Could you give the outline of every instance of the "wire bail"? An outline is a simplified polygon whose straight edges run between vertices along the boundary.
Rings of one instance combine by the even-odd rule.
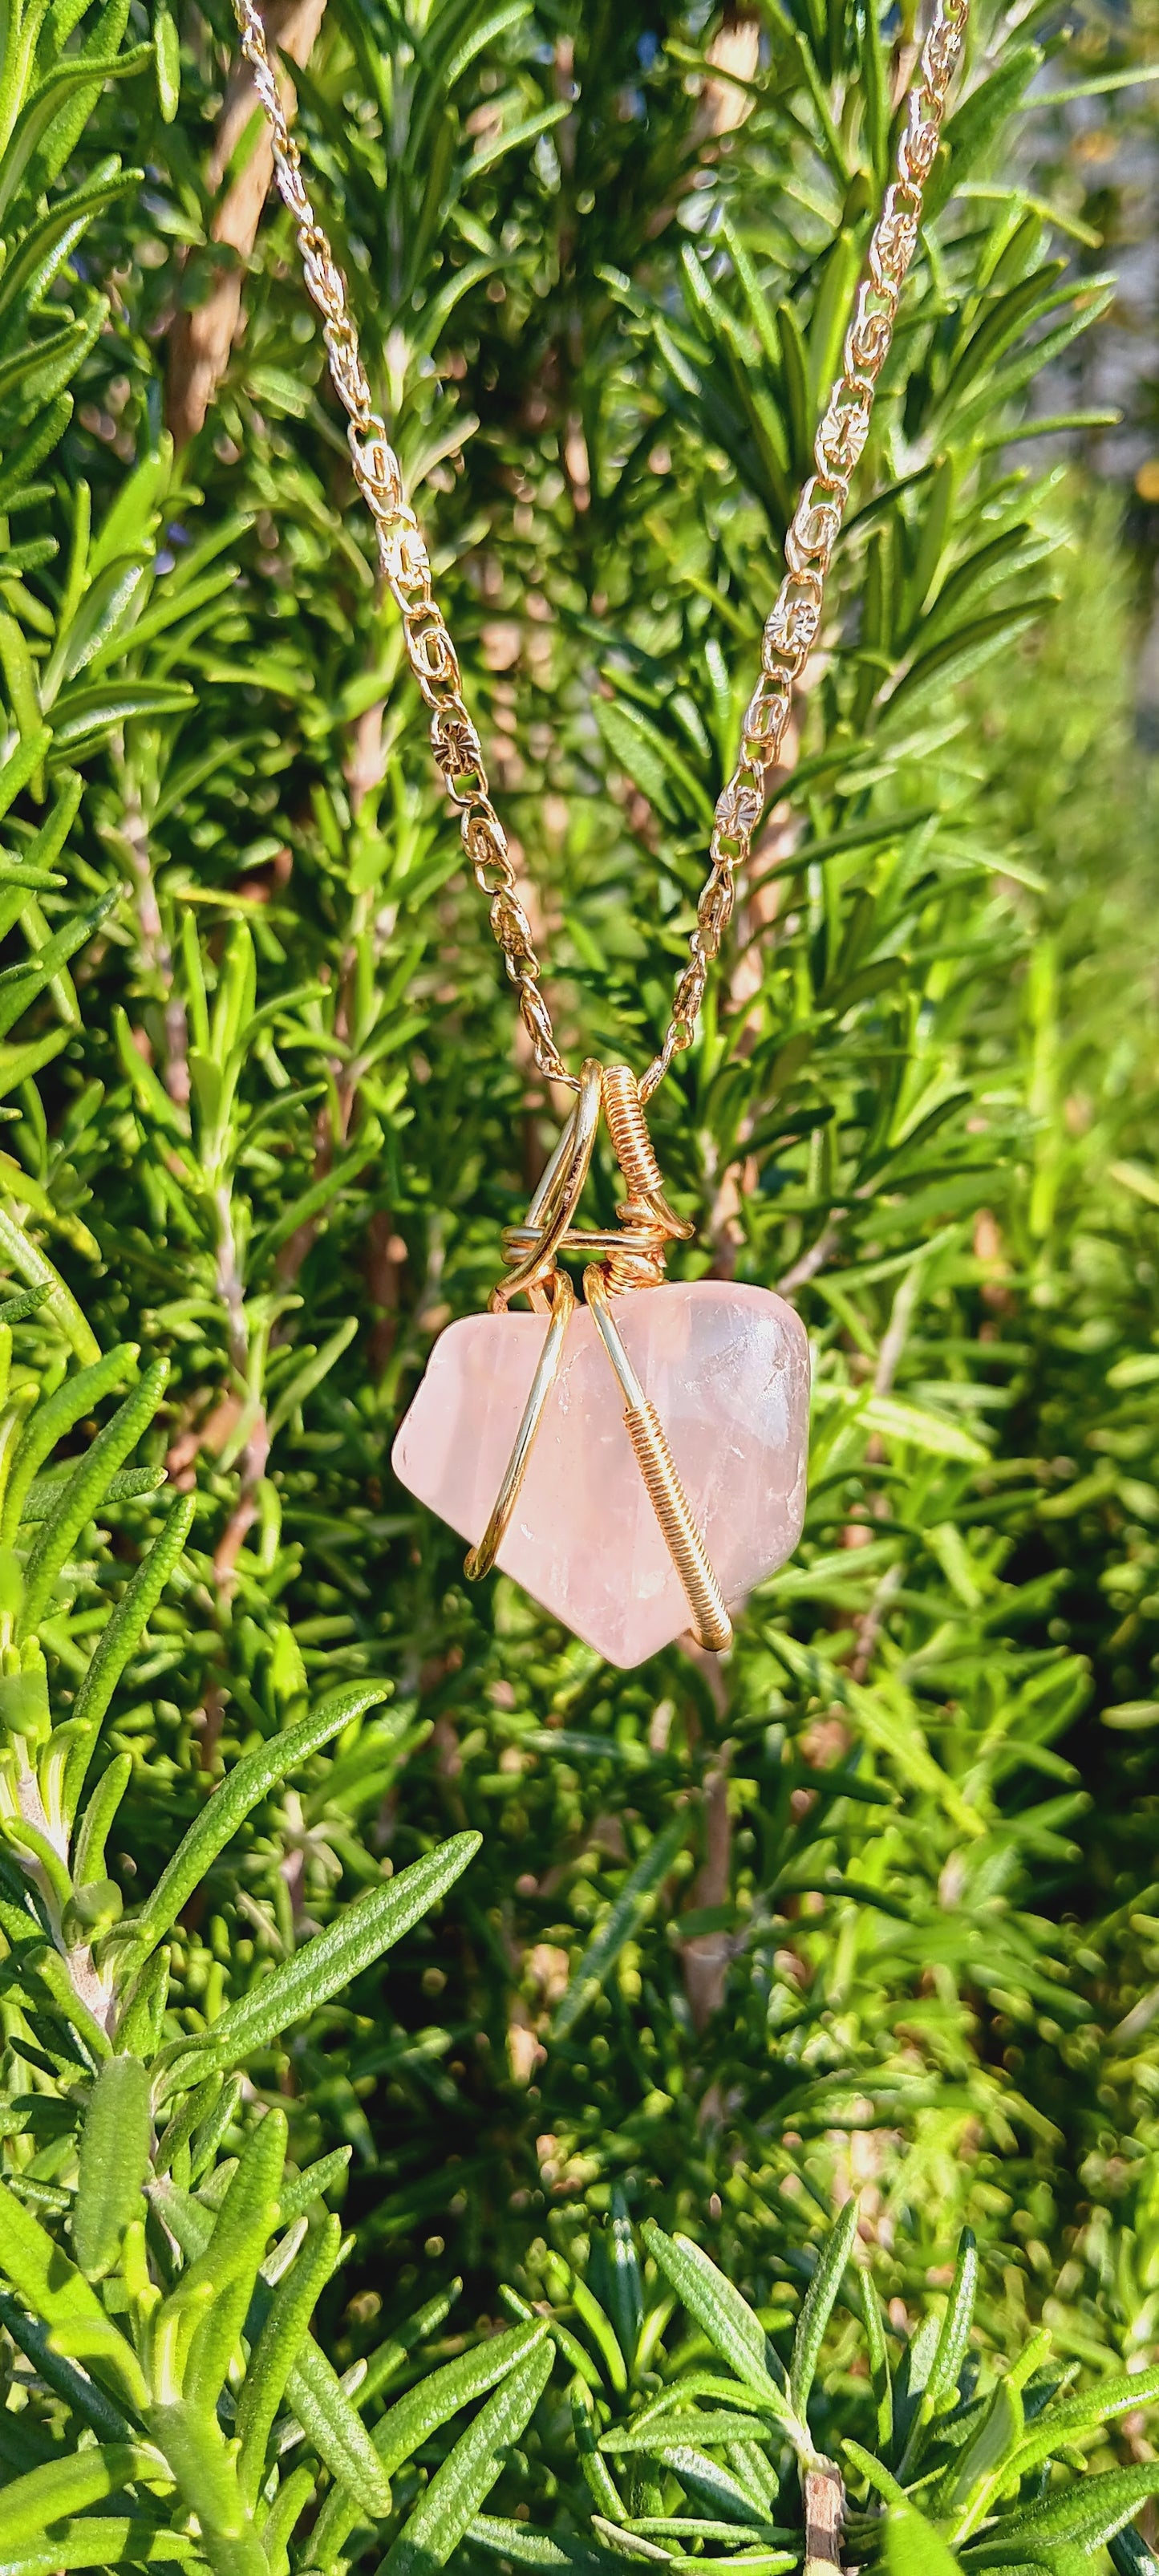
[[[592,1058],[584,1062],[577,1099],[521,1225],[506,1228],[501,1241],[508,1271],[491,1293],[489,1311],[504,1313],[516,1295],[525,1294],[534,1309],[550,1319],[514,1444],[487,1529],[465,1561],[468,1579],[479,1580],[493,1567],[516,1504],[562,1357],[576,1295],[558,1257],[568,1252],[586,1255],[583,1295],[624,1396],[624,1418],[642,1479],[690,1607],[692,1627],[700,1644],[720,1653],[732,1643],[732,1629],[723,1595],[690,1510],[662,1424],[633,1367],[610,1308],[613,1297],[663,1284],[668,1243],[690,1238],[696,1229],[669,1208],[634,1074],[622,1063],[605,1068]],[[602,1111],[627,1194],[616,1208],[617,1230],[593,1230],[573,1223],[587,1179]]]

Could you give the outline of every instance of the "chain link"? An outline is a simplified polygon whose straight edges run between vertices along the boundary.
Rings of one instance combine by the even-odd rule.
[[[693,1038],[708,978],[733,911],[737,873],[746,865],[765,806],[767,773],[780,759],[797,682],[818,639],[827,576],[856,466],[866,444],[877,382],[890,348],[901,291],[916,248],[924,188],[936,159],[948,92],[963,49],[970,0],[937,0],[899,142],[895,171],[872,234],[837,377],[815,439],[813,472],[804,487],[785,540],[786,574],[764,627],[760,676],[745,713],[738,762],[715,807],[709,870],[662,1045],[638,1085],[645,1102]],[[243,51],[270,131],[277,184],[295,226],[307,290],[321,315],[332,380],[349,419],[348,437],[354,475],[374,521],[383,575],[399,609],[410,666],[431,716],[430,739],[447,794],[459,812],[462,840],[477,884],[489,903],[491,922],[541,1074],[578,1092],[579,1084],[563,1064],[540,983],[540,967],[501,822],[492,804],[480,738],[464,702],[459,659],[433,591],[429,558],[383,421],[375,412],[341,275],[302,180],[299,153],[285,116],[256,0],[233,0]]]

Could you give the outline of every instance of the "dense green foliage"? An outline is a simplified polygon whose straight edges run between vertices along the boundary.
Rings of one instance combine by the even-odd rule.
[[[699,1037],[658,1096],[653,1129],[672,1199],[700,1228],[672,1267],[787,1286],[815,1347],[812,1499],[799,1555],[751,1603],[722,1666],[683,1645],[622,1676],[552,1626],[503,1578],[468,1587],[458,1546],[390,1478],[390,1437],[441,1323],[482,1303],[561,1117],[516,1041],[511,996],[444,808],[281,212],[257,225],[261,137],[229,94],[230,10],[13,0],[0,31],[0,933],[0,1720],[1,2562],[19,2573],[169,2560],[231,2576],[369,2565],[609,2569],[627,2557],[796,2568],[846,2479],[843,2565],[1155,2573],[1145,2519],[1159,2482],[1145,2410],[1159,2395],[1159,1482],[1159,1242],[1153,777],[1131,730],[1132,573],[1111,505],[1074,471],[1035,472],[1030,438],[1113,292],[1096,255],[1115,208],[1026,91],[1060,49],[1069,84],[1113,82],[1136,40],[1044,10],[980,11],[792,745]],[[661,1032],[792,511],[883,178],[910,53],[891,16],[808,0],[751,17],[521,0],[331,0],[297,95],[304,139],[467,670],[569,1049],[643,1061]]]

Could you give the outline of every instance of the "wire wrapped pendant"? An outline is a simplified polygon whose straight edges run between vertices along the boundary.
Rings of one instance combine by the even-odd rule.
[[[308,195],[255,0],[234,0],[242,47],[269,128],[278,185],[295,229],[307,290],[322,316],[332,381],[347,414],[351,468],[377,528],[381,570],[398,609],[413,676],[431,719],[431,744],[542,1075],[575,1091],[577,1103],[527,1217],[504,1238],[509,1271],[485,1315],[446,1330],[393,1446],[400,1481],[470,1539],[469,1575],[498,1564],[608,1659],[630,1667],[692,1624],[701,1643],[724,1651],[732,1637],[727,1609],[790,1554],[802,1525],[808,1401],[808,1348],[800,1321],[780,1299],[749,1284],[663,1282],[667,1243],[689,1231],[667,1207],[641,1106],[691,1041],[763,810],[768,774],[779,762],[795,689],[820,633],[825,584],[917,240],[925,184],[935,165],[949,90],[965,41],[969,0],[937,0],[832,387],[813,445],[813,466],[785,535],[785,576],[765,624],[760,676],[743,718],[739,761],[717,799],[706,880],[662,1040],[639,1085],[627,1067],[586,1064],[579,1085],[561,1058],[509,846],[491,799],[480,736],[464,701],[461,663],[433,591],[431,565],[384,422],[375,411],[341,275]],[[596,1234],[572,1226],[602,1110],[626,1185],[615,1232]],[[564,1250],[588,1253],[582,1309],[556,1257]],[[530,1316],[506,1311],[516,1293],[529,1296]]]
[[[667,1246],[694,1231],[668,1207],[634,1077],[628,1068],[587,1061],[573,1110],[522,1224],[503,1234],[507,1273],[492,1292],[488,1314],[454,1323],[441,1336],[393,1447],[393,1464],[400,1481],[471,1541],[465,1571],[478,1580],[497,1564],[608,1661],[631,1668],[690,1626],[699,1643],[720,1653],[732,1643],[730,1609],[793,1551],[804,1507],[809,1367],[804,1327],[782,1299],[748,1283],[664,1281]],[[595,1231],[575,1223],[602,1112],[625,1186],[615,1230]],[[559,1258],[569,1252],[584,1258],[582,1307]],[[517,1295],[529,1298],[531,1315],[509,1312]]]

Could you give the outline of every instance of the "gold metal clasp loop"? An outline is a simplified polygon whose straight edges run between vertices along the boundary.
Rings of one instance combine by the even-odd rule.
[[[695,1232],[668,1207],[634,1074],[623,1064],[603,1069],[591,1058],[584,1063],[576,1103],[532,1199],[524,1225],[505,1229],[502,1244],[509,1271],[490,1294],[490,1311],[502,1313],[522,1293],[549,1322],[519,1427],[487,1529],[465,1561],[467,1578],[477,1581],[493,1567],[512,1516],[560,1364],[576,1294],[557,1261],[562,1252],[588,1255],[583,1281],[584,1297],[625,1398],[624,1419],[639,1470],[689,1607],[695,1635],[703,1646],[723,1652],[733,1639],[723,1595],[691,1513],[662,1424],[636,1373],[610,1309],[611,1297],[662,1284],[668,1244]],[[589,1172],[601,1109],[626,1188],[614,1232],[585,1229],[573,1223]]]
[[[612,1294],[662,1284],[669,1242],[690,1238],[696,1229],[668,1207],[634,1075],[622,1064],[603,1069],[591,1059],[584,1063],[578,1100],[521,1226],[506,1227],[501,1243],[512,1273],[491,1293],[491,1310],[500,1310],[524,1289],[537,1304],[534,1291],[549,1276],[558,1252],[574,1253],[605,1260]],[[616,1208],[616,1230],[593,1230],[572,1224],[588,1171],[601,1108],[626,1188],[626,1197]]]
[[[556,1253],[572,1241],[571,1224],[586,1182],[599,1121],[602,1097],[602,1072],[597,1060],[584,1061],[577,1100],[533,1197],[524,1227],[504,1230],[504,1255],[515,1264],[507,1277],[496,1285],[489,1300],[489,1311],[502,1312],[516,1295],[525,1292],[541,1312],[545,1300],[536,1294],[556,1272]]]

